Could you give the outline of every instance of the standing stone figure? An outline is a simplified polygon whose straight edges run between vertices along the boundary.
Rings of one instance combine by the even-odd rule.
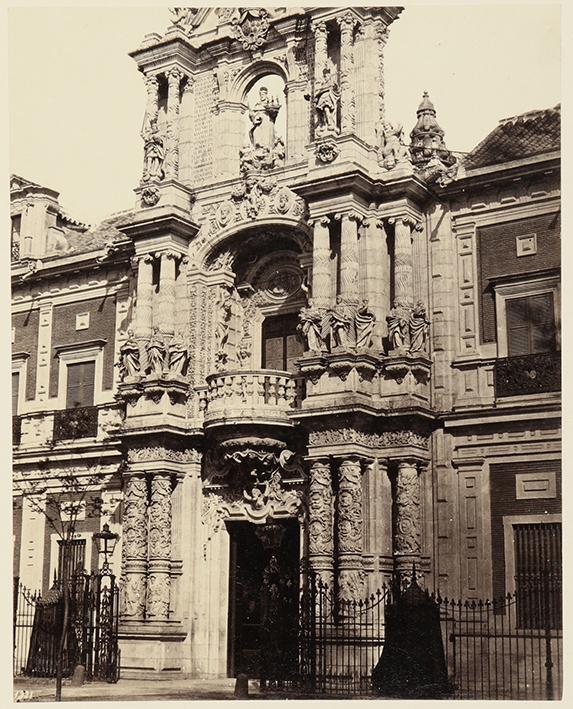
[[[174,336],[169,345],[168,360],[169,358],[169,372],[171,376],[184,376],[188,361],[188,352],[181,332],[177,332]]]
[[[167,350],[166,345],[157,327],[154,327],[150,338],[147,344],[148,366],[150,373],[158,377],[162,376],[165,367]]]
[[[138,377],[140,373],[140,357],[139,346],[134,337],[133,330],[129,329],[127,333],[128,339],[122,345],[120,349],[120,353],[119,372],[121,381],[125,381],[128,378]]]
[[[310,299],[307,307],[302,308],[299,314],[299,323],[297,329],[301,335],[309,351],[319,353],[326,351],[326,346],[323,337],[323,313],[319,310],[315,309],[313,303],[312,299]]]
[[[354,311],[350,306],[344,303],[341,296],[337,296],[335,306],[330,312],[331,349],[338,347],[342,347],[346,348],[352,346],[354,338],[352,332],[354,320]]]
[[[410,308],[397,301],[387,317],[388,327],[388,334],[393,350],[405,350],[409,349],[410,328],[410,317],[411,313]]]
[[[410,162],[410,156],[408,148],[403,143],[403,129],[401,124],[393,124],[389,122],[385,122],[382,126],[378,128],[377,132],[381,133],[380,138],[379,158],[381,163],[386,169],[391,170],[397,165]]]
[[[338,132],[337,121],[337,111],[340,93],[336,79],[336,70],[332,61],[328,57],[323,72],[323,78],[317,85],[315,89],[315,106],[317,117],[317,133],[321,135],[336,133]]]
[[[410,351],[413,352],[425,351],[426,349],[428,335],[430,322],[427,318],[424,304],[418,300],[412,312],[409,323],[410,335]]]
[[[219,295],[216,304],[215,343],[215,350],[216,362],[218,366],[226,364],[228,357],[226,351],[226,347],[228,342],[231,318],[233,313],[234,294],[233,289],[227,286],[221,286],[219,290]]]
[[[356,347],[366,349],[370,348],[372,345],[372,337],[374,325],[376,318],[375,314],[370,309],[368,306],[368,300],[364,299],[357,311],[354,319],[356,332]]]
[[[249,134],[252,147],[256,149],[260,147],[265,148],[270,152],[275,146],[275,123],[280,107],[280,105],[277,99],[269,96],[267,87],[262,86],[259,91],[259,99],[248,113],[252,124]]]
[[[163,140],[159,136],[157,126],[157,120],[156,118],[151,121],[151,133],[144,146],[144,181],[155,180],[161,181],[165,175],[164,169],[165,155],[165,150]]]

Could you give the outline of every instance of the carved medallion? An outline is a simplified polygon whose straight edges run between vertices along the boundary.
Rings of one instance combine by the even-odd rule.
[[[326,164],[331,163],[337,158],[340,153],[340,151],[334,140],[326,140],[318,143],[315,150],[315,154],[318,161]]]
[[[239,17],[233,20],[233,24],[235,35],[245,49],[251,51],[260,47],[265,43],[270,24],[269,15],[268,11],[262,8],[239,8]]]

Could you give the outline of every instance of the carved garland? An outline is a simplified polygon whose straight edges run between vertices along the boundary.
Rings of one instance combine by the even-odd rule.
[[[153,461],[166,461],[181,463],[200,462],[201,458],[201,454],[198,450],[194,449],[177,450],[160,445],[129,449],[128,454],[128,462],[135,463]]]
[[[429,434],[415,432],[408,430],[386,431],[379,433],[370,433],[353,429],[345,428],[340,429],[330,429],[322,431],[314,431],[309,434],[309,445],[314,446],[327,445],[341,443],[358,443],[373,447],[415,446],[427,449],[429,445]]]

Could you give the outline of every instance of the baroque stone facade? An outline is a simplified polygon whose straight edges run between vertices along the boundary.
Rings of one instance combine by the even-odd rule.
[[[234,676],[259,649],[246,645],[251,627],[262,624],[259,602],[274,577],[278,588],[307,588],[314,577],[343,610],[394,579],[404,585],[414,572],[426,588],[472,601],[510,590],[525,556],[514,555],[521,524],[560,524],[559,451],[559,108],[533,112],[504,121],[466,157],[451,152],[428,94],[413,113],[411,133],[393,120],[385,95],[384,56],[400,7],[292,8],[171,8],[171,26],[162,34],[148,35],[132,55],[143,77],[142,168],[135,207],[93,229],[70,218],[59,208],[58,193],[15,176],[11,179],[12,239],[15,508],[16,574],[31,588],[47,587],[58,564],[57,551],[45,562],[38,550],[57,549],[50,532],[18,492],[18,481],[41,478],[64,460],[81,475],[96,464],[106,471],[99,516],[76,529],[86,546],[93,531],[110,522],[121,538],[111,566],[121,581],[121,676],[152,676],[168,670],[187,676]],[[541,332],[525,315],[533,310],[545,318]]]

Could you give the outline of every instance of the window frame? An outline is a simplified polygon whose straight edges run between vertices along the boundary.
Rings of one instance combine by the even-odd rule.
[[[19,416],[27,411],[26,392],[27,376],[28,360],[31,354],[23,352],[21,353],[12,353],[12,374],[16,373],[19,375],[18,392],[18,404],[17,411],[12,411],[12,416]]]
[[[94,387],[93,406],[97,406],[106,402],[103,391],[103,353],[106,340],[94,340],[85,342],[59,346],[55,348],[59,363],[57,409],[67,410],[68,365],[85,363],[91,361],[95,362],[94,371]]]
[[[271,313],[265,314],[265,316],[261,323],[260,330],[260,338],[261,348],[259,360],[262,370],[277,371],[289,372],[284,366],[277,370],[267,366],[265,354],[265,345],[266,341],[265,334],[265,323],[269,324],[271,320],[274,320],[280,318],[292,318],[293,322],[296,320],[297,314],[297,310],[279,313]],[[287,338],[291,336],[297,336],[296,325],[294,330],[286,334],[279,335],[282,339],[283,353],[283,363],[286,358],[287,352]],[[300,357],[304,353],[304,349],[302,349]],[[297,372],[290,372],[290,374],[294,374]]]

